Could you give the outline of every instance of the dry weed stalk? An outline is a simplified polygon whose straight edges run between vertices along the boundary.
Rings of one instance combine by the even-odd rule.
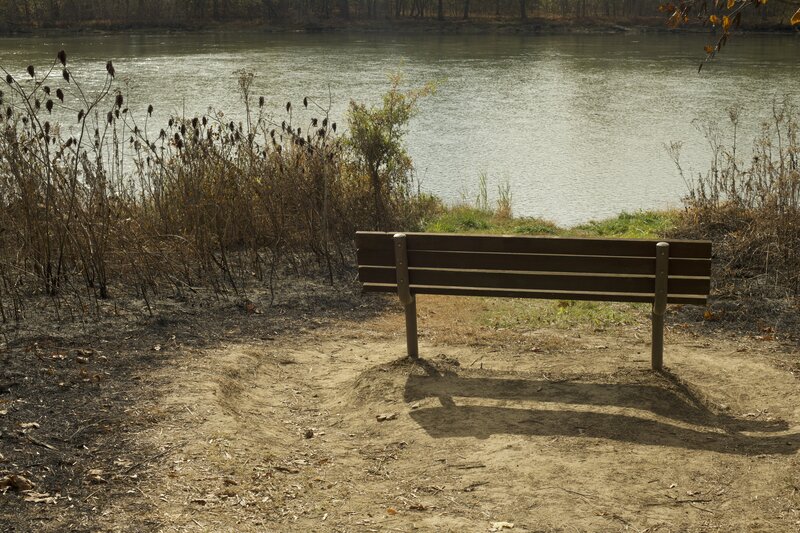
[[[714,123],[704,124],[701,129],[709,144],[712,155],[711,170],[695,179],[686,179],[690,192],[685,200],[686,208],[681,233],[714,239],[718,266],[716,277],[718,291],[723,295],[741,294],[766,297],[789,297],[800,295],[800,140],[798,136],[798,110],[789,100],[773,103],[772,116],[762,124],[761,135],[755,140],[750,161],[744,164],[737,150],[741,111],[737,108],[728,109],[728,126],[724,129]],[[679,168],[679,145],[673,145],[672,151]],[[724,143],[725,132],[730,132],[730,144]]]
[[[0,320],[21,319],[25,300],[36,294],[49,296],[58,309],[69,298],[81,313],[99,309],[98,301],[119,293],[149,299],[166,291],[178,293],[196,286],[211,287],[215,292],[242,295],[253,282],[263,282],[273,289],[276,278],[286,267],[297,273],[324,272],[331,282],[352,263],[352,240],[355,229],[372,228],[376,220],[397,227],[412,227],[426,204],[407,187],[399,188],[392,183],[411,184],[411,165],[399,143],[394,153],[365,173],[364,152],[372,146],[355,144],[339,133],[326,108],[305,97],[303,106],[321,115],[300,126],[293,122],[292,104],[287,102],[285,120],[273,119],[265,110],[265,99],[252,96],[253,75],[243,71],[236,73],[246,119],[240,123],[227,120],[222,112],[203,116],[170,118],[163,128],[152,127],[153,107],[136,117],[116,83],[113,63],[107,63],[105,82],[94,95],[83,89],[62,52],[41,76],[33,66],[27,68],[27,77],[18,79],[3,68],[6,84],[0,98]],[[394,119],[407,121],[415,101],[405,103],[409,108]],[[371,205],[381,205],[380,213],[373,212]],[[396,132],[403,124],[389,124]]]

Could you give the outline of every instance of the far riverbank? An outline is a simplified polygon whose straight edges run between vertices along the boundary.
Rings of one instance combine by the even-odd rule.
[[[77,22],[41,23],[0,23],[0,37],[7,36],[40,35],[44,36],[67,35],[78,33],[177,32],[261,31],[267,33],[332,33],[349,32],[409,34],[475,35],[533,35],[643,33],[716,33],[713,27],[698,23],[691,23],[679,28],[670,27],[663,16],[646,17],[584,17],[580,18],[558,17],[531,17],[524,21],[500,18],[447,19],[441,21],[433,19],[388,18],[366,19],[316,18],[278,22],[259,18],[239,19],[220,21],[186,19],[178,20],[140,21],[132,20],[89,20]],[[744,33],[762,33],[793,34],[799,32],[784,20],[775,18],[744,22],[737,31]]]

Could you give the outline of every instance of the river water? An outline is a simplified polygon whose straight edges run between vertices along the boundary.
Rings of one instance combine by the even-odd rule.
[[[130,34],[0,38],[0,64],[21,75],[30,62],[43,68],[62,47],[68,52],[73,70],[89,85],[102,81],[106,59],[113,59],[120,81],[128,84],[127,95],[132,109],[155,105],[156,115],[204,113],[211,106],[237,117],[243,109],[236,88],[235,70],[244,68],[255,72],[254,94],[264,96],[277,117],[288,99],[298,108],[305,95],[331,109],[332,118],[343,125],[349,100],[377,104],[392,72],[402,71],[409,88],[436,81],[438,92],[423,101],[406,140],[422,189],[453,203],[476,196],[479,174],[487,175],[491,196],[502,182],[511,185],[515,215],[539,216],[566,225],[614,215],[622,211],[677,206],[687,189],[664,146],[673,141],[684,141],[683,164],[688,173],[705,171],[709,165],[709,151],[694,121],[726,120],[728,105],[743,104],[743,126],[739,137],[746,148],[771,110],[774,100],[788,95],[800,103],[800,38],[788,35],[736,35],[720,58],[696,72],[709,36],[658,34],[511,36],[459,36],[361,34],[276,34],[227,32],[184,34]]]

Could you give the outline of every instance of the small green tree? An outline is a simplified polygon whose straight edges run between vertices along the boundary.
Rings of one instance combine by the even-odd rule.
[[[383,97],[382,106],[372,107],[351,101],[348,118],[350,132],[348,143],[353,153],[359,171],[365,173],[369,180],[374,203],[374,221],[375,229],[385,229],[390,219],[389,214],[391,198],[398,193],[407,193],[411,179],[412,163],[403,141],[409,122],[417,111],[419,99],[432,93],[435,88],[430,84],[418,89],[406,91],[401,90],[402,75],[391,75],[391,88]]]

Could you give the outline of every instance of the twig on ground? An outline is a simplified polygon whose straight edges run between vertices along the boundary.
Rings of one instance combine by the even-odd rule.
[[[147,463],[151,462],[165,455],[174,449],[178,445],[169,447],[163,451],[143,461],[137,463],[133,465],[124,471],[124,474],[128,474],[137,468],[142,466]]]
[[[34,444],[43,447],[47,448],[47,449],[56,451],[58,450],[57,448],[30,435],[26,435],[27,439]]]

